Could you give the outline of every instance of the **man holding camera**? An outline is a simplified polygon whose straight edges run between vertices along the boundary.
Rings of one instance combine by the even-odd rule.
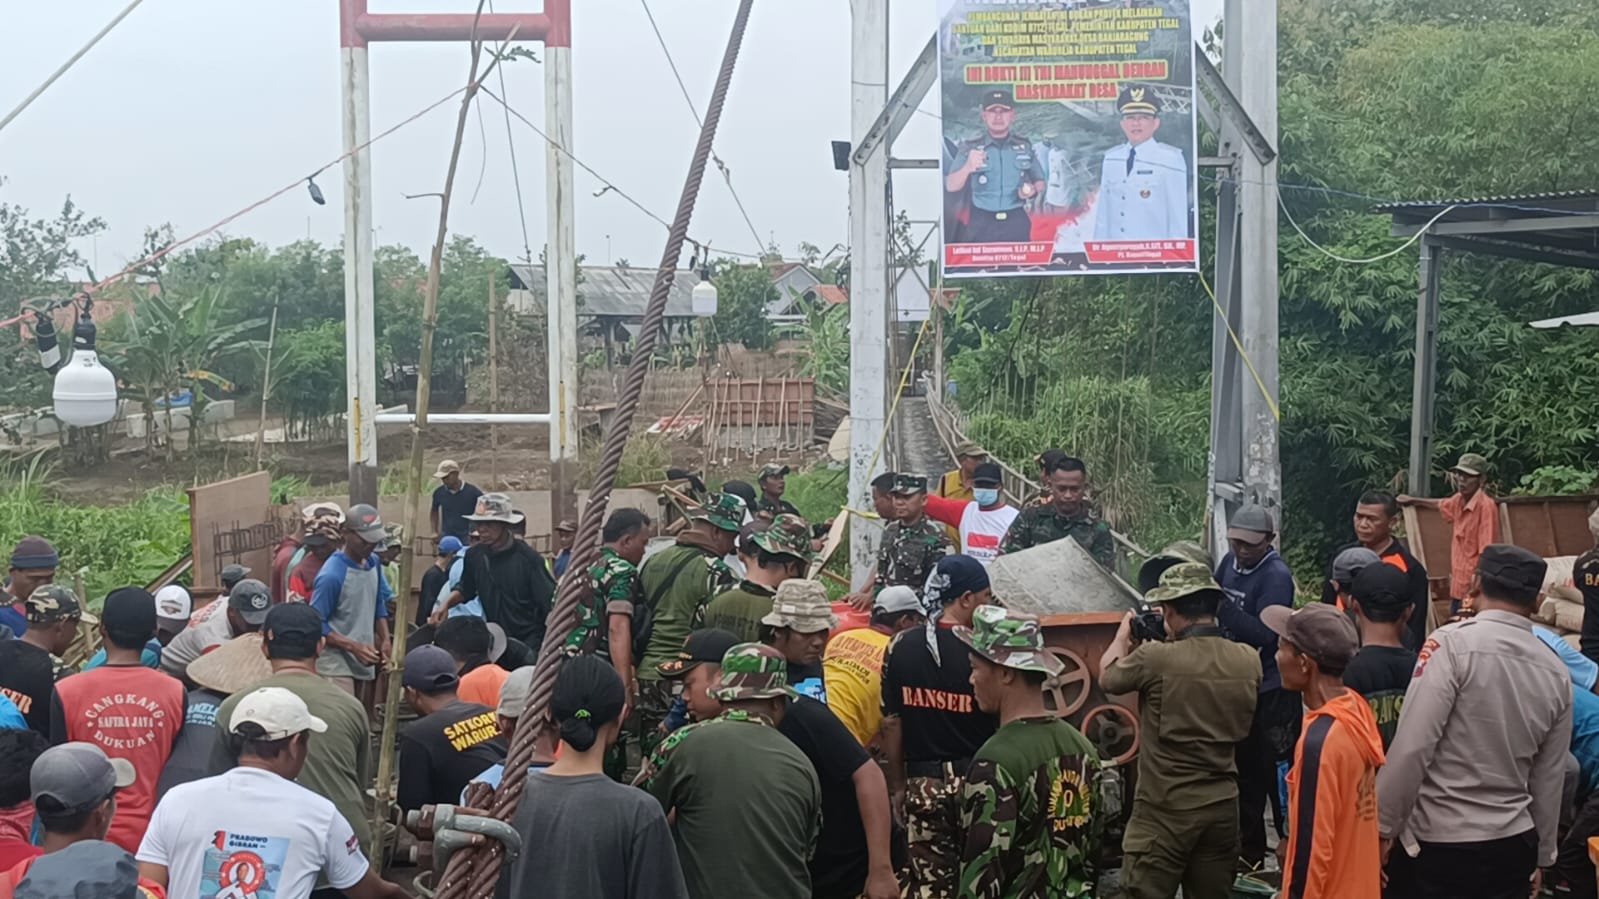
[[[1158,629],[1149,615],[1129,612],[1101,661],[1101,687],[1109,694],[1138,693],[1142,739],[1138,762],[1137,790],[1123,840],[1122,890],[1126,899],[1171,899],[1180,884],[1186,899],[1226,899],[1230,894],[1240,838],[1235,746],[1249,734],[1262,672],[1259,656],[1251,647],[1229,640],[1217,624],[1216,611],[1224,596],[1205,565],[1188,562],[1167,567],[1146,597],[1162,621]]]

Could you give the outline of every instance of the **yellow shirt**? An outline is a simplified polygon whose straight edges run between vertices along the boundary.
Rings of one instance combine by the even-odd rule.
[[[828,642],[823,659],[824,681],[830,709],[864,747],[876,741],[881,722],[881,675],[885,651],[890,639],[889,635],[870,627],[841,631]]]

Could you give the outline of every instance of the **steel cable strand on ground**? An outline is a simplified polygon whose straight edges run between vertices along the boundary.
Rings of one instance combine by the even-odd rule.
[[[598,556],[599,534],[653,353],[665,316],[666,301],[672,284],[744,34],[753,0],[741,0],[685,184],[663,254],[627,377],[574,542],[572,558],[547,621],[545,641],[541,647],[529,704],[514,734],[501,787],[495,794],[491,813],[500,820],[510,820],[520,800],[538,737],[542,734],[565,637],[579,621],[579,603],[587,585],[584,571]],[[504,860],[499,848],[473,847],[454,854],[442,880],[438,899],[484,899],[491,896]]]

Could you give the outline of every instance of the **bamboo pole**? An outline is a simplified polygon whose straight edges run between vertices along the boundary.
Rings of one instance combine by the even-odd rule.
[[[266,349],[265,368],[262,387],[261,407],[255,446],[255,467],[260,470],[263,455],[268,401],[271,390],[272,355],[274,350],[276,327],[279,308],[279,295],[275,291],[273,309],[269,327],[269,336]]]
[[[422,329],[415,404],[416,410],[403,518],[406,535],[416,534],[417,510],[420,500],[430,395],[434,337],[437,323],[437,304],[443,248],[448,236],[448,214],[470,109],[482,79],[493,70],[504,54],[498,52],[480,76],[478,71],[483,44],[475,39],[476,23],[474,19],[468,79],[459,110],[444,186],[441,194],[436,239],[432,248],[422,312]],[[398,711],[402,694],[403,663],[410,611],[411,583],[415,555],[414,541],[407,541],[401,555],[400,585],[395,591],[394,634],[393,649],[385,665],[388,678],[382,734],[379,748],[373,822],[373,843],[369,858],[382,860],[383,830],[388,818]],[[500,49],[515,39],[517,28],[513,28]],[[484,4],[479,0],[478,16]]]
[[[495,275],[491,273],[488,280],[488,322],[490,397],[490,413],[499,412],[497,333],[497,309],[498,305],[495,287]],[[499,487],[498,460],[498,425],[490,425],[491,449],[491,482]]]

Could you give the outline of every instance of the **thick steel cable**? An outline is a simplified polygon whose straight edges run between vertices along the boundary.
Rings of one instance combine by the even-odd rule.
[[[754,0],[741,0],[641,326],[615,416],[608,432],[594,482],[574,540],[572,558],[547,621],[546,636],[538,660],[529,704],[514,734],[501,787],[493,796],[492,815],[508,822],[519,804],[537,741],[543,732],[564,639],[579,620],[579,603],[587,586],[586,569],[598,556],[600,532],[652,356],[665,318],[665,309]],[[502,849],[495,844],[456,852],[441,879],[438,899],[489,899],[502,869]],[[479,791],[469,798],[482,802],[487,791]]]

